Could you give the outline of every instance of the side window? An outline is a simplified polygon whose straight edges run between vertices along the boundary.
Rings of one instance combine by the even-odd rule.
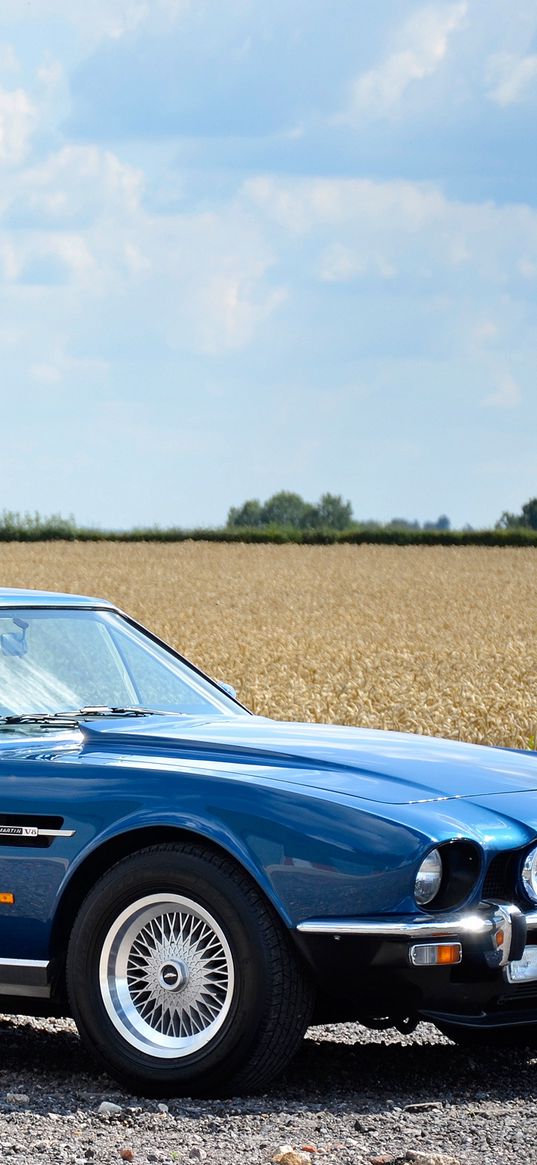
[[[145,707],[164,711],[178,711],[184,714],[197,715],[206,715],[215,711],[215,707],[208,697],[163,664],[162,655],[157,659],[146,646],[140,647],[130,635],[113,630],[112,634],[128,669],[136,678],[136,685],[139,702]]]

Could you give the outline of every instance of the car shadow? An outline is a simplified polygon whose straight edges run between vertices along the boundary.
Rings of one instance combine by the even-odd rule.
[[[515,1101],[528,1096],[535,1089],[536,1052],[521,1049],[460,1048],[446,1039],[426,1043],[423,1038],[390,1036],[385,1042],[377,1037],[368,1041],[368,1033],[358,1026],[359,1042],[337,1042],[337,1029],[330,1040],[308,1037],[285,1075],[285,1096],[303,1100],[304,1089],[311,1090],[328,1106],[335,1103],[339,1108],[353,1110],[358,1106],[373,1112],[395,1105],[403,1107],[438,1099],[450,1103],[472,1100]],[[275,1097],[277,1084],[271,1092]]]
[[[461,1049],[434,1034],[432,1043],[423,1035],[395,1037],[391,1033],[370,1035],[356,1024],[357,1043],[349,1042],[349,1024],[338,1040],[338,1028],[324,1029],[321,1036],[312,1028],[286,1073],[261,1097],[240,1097],[240,1113],[264,1111],[292,1112],[314,1102],[326,1110],[336,1105],[339,1111],[379,1113],[390,1107],[435,1101],[457,1103],[474,1099],[508,1102],[527,1097],[534,1089],[537,1057],[526,1051]],[[65,1021],[30,1020],[25,1017],[0,1017],[0,1091],[29,1096],[31,1111],[93,1110],[104,1099],[116,1099],[120,1104],[136,1104],[137,1099],[95,1068],[80,1042],[75,1026]],[[218,1100],[194,1100],[196,1114],[214,1113]],[[188,1112],[188,1100],[169,1100],[170,1111]],[[228,1116],[233,1109],[233,1098],[224,1102]],[[143,1100],[145,1107],[157,1106],[157,1100]],[[0,1109],[5,1109],[6,1101],[0,1102]]]

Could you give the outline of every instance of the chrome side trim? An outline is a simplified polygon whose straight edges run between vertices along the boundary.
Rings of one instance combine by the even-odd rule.
[[[528,930],[533,930],[537,929],[537,910],[533,910],[526,913],[525,915],[527,927]]]
[[[47,969],[49,965],[48,961],[36,960],[23,960],[7,958],[0,958],[0,969],[4,967],[22,967]]]
[[[49,978],[50,965],[48,961],[34,960],[21,960],[5,958],[0,958],[0,995],[33,997],[34,998],[49,998],[51,993]]]
[[[64,829],[56,830],[42,829],[38,829],[37,834],[40,837],[72,837],[76,835],[76,830],[70,830]]]

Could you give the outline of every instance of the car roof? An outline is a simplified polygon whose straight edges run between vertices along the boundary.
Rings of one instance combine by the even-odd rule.
[[[78,607],[82,606],[95,607],[113,607],[111,603],[104,599],[58,592],[10,588],[0,588],[0,607],[49,607],[53,606],[64,607]]]

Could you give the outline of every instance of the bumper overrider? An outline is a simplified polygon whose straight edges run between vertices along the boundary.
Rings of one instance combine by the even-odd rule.
[[[399,1017],[409,1015],[440,1022],[493,1027],[537,1021],[537,972],[534,982],[518,984],[511,968],[537,940],[537,910],[525,912],[511,902],[485,901],[470,910],[434,915],[307,919],[298,924],[295,934],[300,948],[312,968],[320,988],[328,1003],[325,1013],[350,1018],[384,1015]]]

